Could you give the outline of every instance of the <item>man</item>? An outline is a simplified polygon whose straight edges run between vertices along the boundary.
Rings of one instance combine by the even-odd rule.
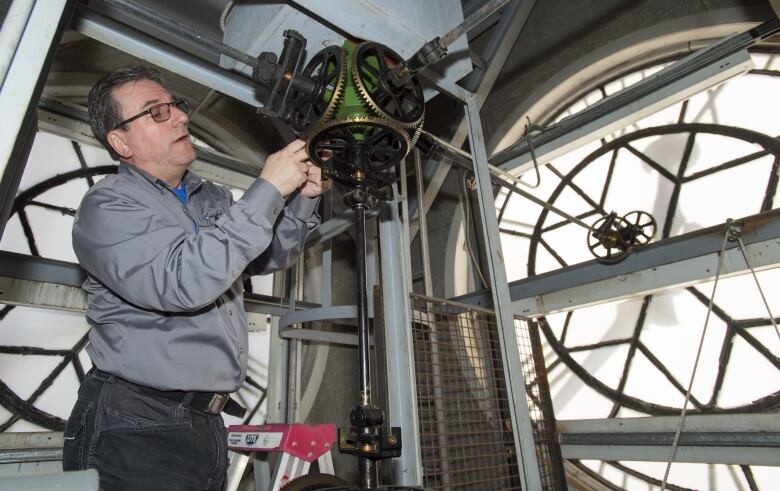
[[[88,99],[90,122],[95,136],[120,163],[117,174],[97,182],[84,196],[73,226],[73,248],[88,277],[83,286],[88,295],[87,319],[91,327],[88,351],[95,368],[86,377],[66,427],[63,466],[65,470],[95,468],[100,472],[101,489],[222,489],[225,483],[227,455],[222,410],[237,414],[241,408],[226,395],[238,389],[246,376],[248,332],[243,305],[241,273],[262,274],[289,267],[299,255],[309,231],[320,223],[315,210],[319,197],[330,185],[321,179],[320,169],[309,162],[300,139],[267,158],[261,173],[240,200],[234,202],[230,192],[187,171],[196,156],[190,140],[186,102],[174,97],[161,85],[157,71],[139,66],[111,71],[91,89]]]

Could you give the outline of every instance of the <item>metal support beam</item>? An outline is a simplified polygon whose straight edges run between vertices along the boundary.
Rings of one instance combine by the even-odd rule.
[[[541,134],[534,137],[533,144],[538,163],[547,162],[631,124],[662,109],[684,100],[753,68],[753,63],[746,49],[731,54],[723,58],[714,59],[692,71],[686,69],[687,65],[700,59],[708,59],[706,55],[725,41],[712,47],[701,50],[673,64],[657,74],[601,100],[598,104],[544,130]],[[491,158],[491,163],[507,171],[513,170],[517,173],[522,173],[532,168],[533,161],[527,139],[523,140]]]
[[[514,282],[509,285],[513,312],[528,317],[536,317],[604,302],[643,295],[671,288],[678,288],[713,280],[725,230],[724,224],[703,229],[648,245],[634,252],[618,264],[606,265],[591,261]],[[736,220],[742,225],[742,236],[752,265],[759,270],[775,267],[780,263],[780,209]],[[727,245],[722,277],[743,274],[749,272],[738,245],[735,241]],[[490,292],[482,291],[453,299],[458,302],[488,307],[491,301]]]
[[[469,124],[469,140],[471,144],[479,202],[480,221],[482,225],[482,234],[488,256],[487,261],[494,309],[501,342],[501,350],[511,415],[513,432],[517,454],[519,476],[524,489],[542,489],[540,475],[535,446],[526,397],[526,392],[513,315],[511,308],[505,268],[492,191],[492,186],[478,106],[475,99],[466,102],[466,113]]]
[[[280,320],[280,328],[282,328],[299,323],[332,320],[349,320],[353,323],[357,316],[357,305],[338,305],[315,308],[311,308],[300,311],[286,313]],[[369,311],[369,317],[373,317],[373,313]]]
[[[0,436],[0,464],[58,461],[62,461],[63,432],[2,432]]]
[[[81,286],[87,276],[78,264],[4,251],[0,251],[0,303],[75,311],[84,311],[86,307],[86,295]],[[254,314],[269,315],[277,317],[290,314],[289,299],[251,293],[246,293],[244,300],[245,309],[250,316]],[[297,301],[294,307],[296,311],[304,311],[308,309],[317,309],[321,306],[312,302]],[[250,321],[250,331],[265,331],[265,323],[256,321],[254,326]]]
[[[746,465],[780,465],[780,421],[775,414],[723,414],[717,415],[689,415],[686,419],[675,462],[716,463]],[[563,457],[569,459],[589,459],[618,461],[667,461],[679,418],[674,416],[634,418],[575,420],[557,421]]]
[[[357,39],[366,39],[389,46],[406,60],[421,47],[436,36],[442,34],[463,20],[460,4],[441,0],[422,2],[411,0],[404,0],[391,2],[373,2],[369,0],[341,0],[335,9],[331,3],[314,0],[294,0],[293,3],[323,20],[336,31],[344,32]],[[464,35],[448,46],[451,57],[447,63],[435,65],[424,72],[431,82],[445,92],[462,95],[463,89],[453,83],[471,70],[470,60],[459,55],[467,51],[468,45]],[[414,12],[418,14],[412,17],[408,12]],[[442,70],[441,75],[435,70]]]
[[[484,103],[519,36],[536,2],[535,0],[515,0],[505,8],[488,44],[484,49],[483,56],[489,63],[488,69],[484,71],[478,70],[471,73],[464,89],[475,93],[477,105],[480,110]],[[452,162],[445,158],[438,162],[426,162],[426,177],[431,173],[422,203],[422,208],[426,214],[432,205],[452,166]],[[460,148],[466,139],[467,133],[467,122],[464,116],[458,124],[451,140],[453,146]],[[411,236],[415,236],[417,232],[415,227]],[[435,172],[429,171],[435,165]]]
[[[128,27],[123,25],[86,8],[80,5],[76,10],[73,28],[89,37],[192,80],[254,107],[261,107],[263,98],[257,95],[258,87],[247,78],[230,72]]]
[[[21,21],[13,22],[20,15],[24,17],[24,12],[18,12],[16,17],[11,18],[2,27],[2,39],[18,35],[18,42],[14,39],[7,39],[10,45],[16,44],[12,54],[7,47],[2,57],[8,61],[7,69],[3,73],[3,79],[0,91],[0,113],[3,119],[3,129],[0,133],[0,224],[0,238],[11,212],[13,200],[17,193],[19,184],[35,134],[36,104],[45,83],[50,65],[65,26],[69,22],[74,0],[52,0],[45,2],[36,2],[26,19],[23,30],[19,29]],[[12,13],[17,9],[11,9],[8,13]]]
[[[292,339],[313,341],[325,343],[336,344],[351,346],[358,346],[358,338],[356,334],[343,333],[337,332],[324,331],[316,329],[308,329],[287,327],[285,328],[280,328],[278,332],[278,336],[283,339],[288,340]]]
[[[393,473],[396,485],[415,486],[422,486],[422,469],[415,379],[414,356],[411,334],[410,304],[409,245],[404,239],[403,226],[398,215],[399,203],[403,198],[394,187],[394,201],[381,204],[379,223],[380,248],[382,253],[381,269],[386,355],[388,372],[387,377],[389,408],[389,422],[391,426],[400,426],[403,430],[403,445],[401,458],[393,462]]]

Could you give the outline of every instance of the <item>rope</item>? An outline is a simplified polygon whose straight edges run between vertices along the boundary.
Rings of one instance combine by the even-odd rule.
[[[683,407],[679,418],[661,486],[661,491],[666,490],[668,476],[678,448],[680,436],[683,428],[687,412],[687,408],[691,395],[692,387],[695,377],[708,326],[708,322],[713,308],[713,302],[724,260],[726,245],[732,232],[731,225],[725,231],[722,247],[719,254],[717,270],[711,295],[709,300],[707,312],[690,379],[686,392]]]
[[[754,269],[750,262],[746,249],[741,237],[737,237],[740,247],[742,254],[758,288],[761,297],[765,306],[770,319],[779,340],[780,340],[780,330],[777,325],[775,318],[772,313],[767,300],[762,289]]]

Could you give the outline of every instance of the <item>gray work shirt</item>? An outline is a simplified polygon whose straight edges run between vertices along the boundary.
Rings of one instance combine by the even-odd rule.
[[[188,199],[186,207],[168,185],[126,163],[121,163],[117,174],[103,178],[84,195],[73,225],[73,244],[77,258],[89,275],[83,286],[89,296],[86,317],[91,327],[87,351],[97,368],[139,384],[163,390],[235,392],[243,382],[246,373],[248,332],[243,303],[242,273],[263,274],[292,266],[302,249],[308,233],[320,223],[316,211],[318,200],[299,196],[286,203],[276,187],[259,177],[238,201],[234,202],[230,191],[187,172],[183,179]]]

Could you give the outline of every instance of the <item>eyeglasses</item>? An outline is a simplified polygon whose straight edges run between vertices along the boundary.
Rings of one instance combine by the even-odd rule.
[[[112,129],[113,130],[142,117],[149,114],[155,122],[160,123],[164,122],[170,119],[171,111],[171,106],[175,106],[178,109],[186,114],[189,114],[189,107],[187,101],[184,99],[177,98],[169,102],[167,102],[156,104],[141,112],[115,125]]]

